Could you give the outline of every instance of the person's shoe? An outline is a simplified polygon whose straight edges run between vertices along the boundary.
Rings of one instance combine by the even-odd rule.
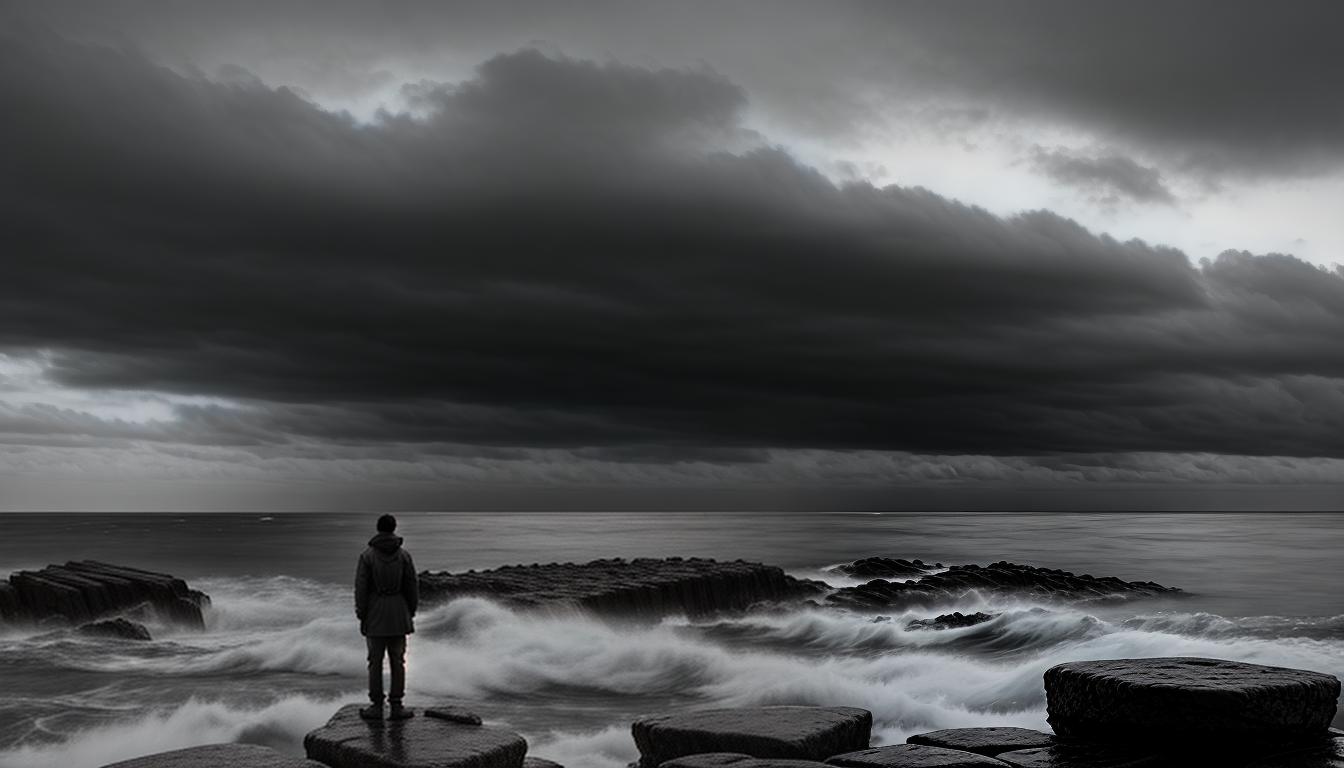
[[[383,707],[380,705],[372,705],[359,710],[359,715],[362,719],[369,720],[383,720]]]
[[[403,720],[412,718],[416,715],[413,710],[406,708],[399,704],[392,704],[388,720]]]

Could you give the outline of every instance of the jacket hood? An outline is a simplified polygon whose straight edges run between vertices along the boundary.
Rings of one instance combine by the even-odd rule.
[[[368,545],[373,548],[385,554],[391,554],[401,547],[403,542],[403,538],[392,533],[380,532],[368,541]]]

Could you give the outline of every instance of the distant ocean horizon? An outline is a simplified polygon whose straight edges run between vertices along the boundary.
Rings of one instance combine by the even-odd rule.
[[[657,624],[613,624],[574,613],[524,614],[476,598],[422,610],[409,648],[409,703],[417,706],[451,697],[527,735],[535,754],[586,768],[621,768],[635,756],[628,723],[639,714],[687,707],[789,703],[850,704],[874,711],[876,739],[891,743],[923,729],[989,724],[1045,727],[1040,672],[1059,661],[1126,656],[1201,655],[1305,668],[1344,676],[1344,558],[1344,513],[993,512],[717,512],[630,514],[558,512],[398,512],[400,531],[419,569],[462,571],[517,563],[583,561],[606,557],[695,556],[763,561],[804,577],[850,584],[827,568],[874,554],[947,563],[1014,562],[1181,587],[1189,597],[1103,606],[1036,605],[1023,600],[971,599],[874,622],[870,616],[807,609],[694,622],[675,616]],[[152,643],[77,637],[48,630],[0,628],[0,768],[92,767],[137,755],[214,741],[247,741],[299,754],[303,734],[325,721],[340,703],[362,700],[363,646],[353,616],[351,588],[355,563],[379,513],[0,513],[0,569],[7,573],[83,558],[174,573],[214,600],[204,633],[151,624]],[[906,632],[906,621],[952,610],[989,611],[997,618],[973,628]]]

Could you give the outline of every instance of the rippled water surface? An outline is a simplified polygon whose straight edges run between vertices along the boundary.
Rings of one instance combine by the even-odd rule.
[[[411,703],[457,696],[528,736],[535,752],[580,768],[622,767],[634,754],[627,723],[639,713],[686,706],[804,703],[852,704],[874,710],[879,738],[890,741],[920,730],[976,724],[1044,725],[1042,670],[1065,659],[1194,654],[1304,667],[1344,675],[1344,516],[1326,514],[778,514],[721,512],[686,514],[404,514],[399,529],[422,570],[485,568],[503,564],[672,555],[759,559],[814,578],[828,565],[876,554],[958,563],[1005,560],[1181,586],[1193,594],[1182,601],[1140,602],[1104,610],[969,599],[937,610],[987,610],[999,615],[989,623],[961,630],[907,632],[904,623],[928,610],[884,621],[836,612],[798,611],[698,624],[674,618],[658,624],[619,626],[574,615],[524,616],[482,600],[461,600],[421,612],[410,652]],[[363,648],[352,615],[349,581],[375,515],[47,515],[3,515],[0,571],[92,558],[173,572],[213,595],[214,604],[205,633],[152,625],[153,643],[72,638],[61,632],[8,631],[0,636],[0,766],[96,766],[129,756],[212,741],[243,740],[299,752],[302,734],[324,721],[339,703],[360,699]]]

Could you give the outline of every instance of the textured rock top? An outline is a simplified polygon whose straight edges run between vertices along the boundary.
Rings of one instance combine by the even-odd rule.
[[[419,717],[402,721],[365,721],[358,716],[359,705],[348,705],[340,709],[327,724],[309,733],[303,741],[308,757],[335,768],[523,768],[527,742],[518,734],[499,728],[476,726],[428,717]]]
[[[961,750],[991,757],[1007,751],[1047,747],[1054,743],[1054,735],[1030,729],[1014,727],[978,727],[939,730],[911,736],[907,739],[907,743]]]
[[[607,614],[660,615],[670,613],[706,613],[743,609],[762,601],[795,600],[820,593],[822,586],[793,578],[777,567],[746,561],[721,561],[697,558],[635,559],[603,559],[581,564],[559,563],[507,566],[490,570],[459,573],[420,573],[421,599],[428,601],[442,601],[464,596],[484,596],[525,607],[572,606]]]
[[[998,760],[969,752],[932,746],[907,743],[880,747],[831,757],[826,761],[828,765],[844,768],[1004,768],[1004,764]]]
[[[1335,714],[1341,683],[1334,676],[1310,671],[1203,658],[1176,657],[1071,662],[1048,669],[1044,677],[1050,723],[1059,736],[1115,741],[1132,739],[1136,732],[1148,739],[1169,742],[1208,737],[1269,740],[1289,740],[1325,733]]]
[[[641,755],[640,765],[652,767],[676,758],[707,753],[739,753],[758,758],[780,758],[821,761],[829,756],[868,748],[873,716],[867,710],[848,707],[777,706],[754,708],[704,710],[646,717],[635,721],[632,726],[633,737]]]
[[[263,746],[230,743],[200,746],[150,755],[108,765],[102,768],[324,768],[320,763],[285,755]]]

